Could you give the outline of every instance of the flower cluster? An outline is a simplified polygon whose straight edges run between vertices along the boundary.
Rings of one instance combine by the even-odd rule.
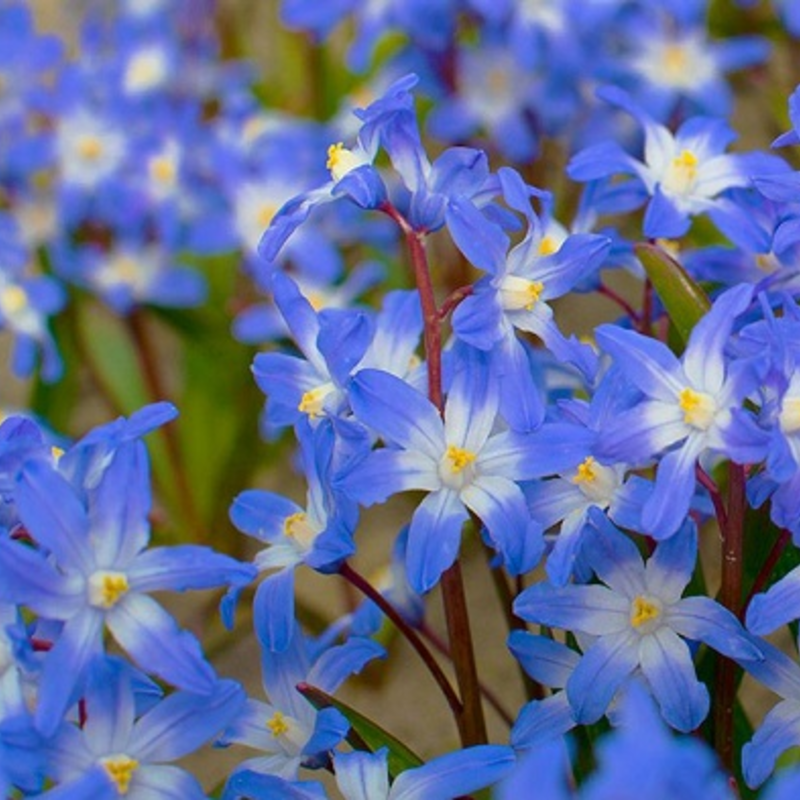
[[[87,4],[75,48],[38,31],[23,0],[0,0],[0,328],[12,334],[10,369],[30,387],[28,407],[0,417],[0,794],[11,799],[129,798],[453,800],[487,789],[497,798],[756,797],[778,800],[796,795],[800,772],[785,753],[800,744],[800,665],[795,652],[766,638],[800,621],[800,279],[799,75],[783,86],[790,128],[772,142],[734,150],[734,85],[760,87],[800,33],[792,3],[719,9],[705,0],[483,0],[283,1],[279,13],[310,76],[309,101],[285,103],[242,52],[237,13],[213,0],[124,0],[111,9]],[[452,742],[400,741],[383,705],[374,713],[339,692],[351,675],[393,664],[402,638],[454,717]],[[482,596],[479,624],[463,564],[492,577],[508,636],[501,657],[519,686],[484,675],[482,625],[497,627]],[[263,693],[244,672],[224,678],[220,652],[241,644],[260,669]],[[230,767],[194,776],[183,758],[207,744],[228,750]],[[563,310],[602,298],[614,305],[600,324],[576,325]],[[742,673],[780,698],[771,709],[753,709]],[[94,388],[118,417],[105,425],[79,401]],[[787,122],[754,95],[746,109],[778,132]],[[367,538],[384,570],[363,573]],[[435,597],[445,606],[446,639],[429,610]],[[318,611],[306,588],[331,585]],[[506,729],[486,727],[489,708]]]

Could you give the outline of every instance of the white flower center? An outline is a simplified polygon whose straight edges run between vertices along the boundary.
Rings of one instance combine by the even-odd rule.
[[[474,464],[477,457],[476,453],[450,444],[439,463],[439,476],[443,483],[450,488],[460,490],[471,483],[476,474]]]
[[[502,280],[499,287],[501,304],[505,311],[518,311],[522,310],[531,311],[539,300],[544,288],[543,283],[526,279],[515,275],[507,275]]]
[[[659,599],[648,595],[639,595],[632,600],[630,610],[630,623],[634,630],[641,635],[645,635],[653,632],[662,625],[661,620],[663,612],[663,605]]]
[[[707,393],[699,392],[687,387],[680,392],[678,399],[680,409],[683,411],[685,423],[699,430],[708,430],[713,423],[717,413],[717,405],[713,397]]]
[[[589,456],[578,466],[571,480],[590,501],[605,508],[610,504],[615,492],[619,487],[620,483],[617,473],[613,468],[597,463],[593,457]]]
[[[88,592],[90,604],[97,608],[106,610],[111,608],[129,591],[129,584],[126,574],[122,572],[100,570],[93,573],[88,579]]]

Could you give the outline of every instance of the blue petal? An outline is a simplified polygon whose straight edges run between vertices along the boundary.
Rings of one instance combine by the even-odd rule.
[[[704,642],[717,651],[729,657],[748,660],[763,658],[760,649],[754,645],[736,618],[731,612],[708,597],[697,596],[683,599],[669,610],[668,624],[679,634],[691,640]]]
[[[79,569],[87,575],[94,569],[94,559],[89,540],[89,519],[84,508],[71,485],[46,462],[33,460],[27,463],[22,471],[16,493],[16,500],[21,520],[34,539],[53,552],[60,564],[65,568]]]
[[[511,732],[510,742],[515,749],[537,748],[543,743],[561,737],[577,725],[567,697],[567,693],[562,691],[540,701],[533,701],[525,705],[521,710]]]
[[[544,552],[544,541],[541,528],[531,517],[521,489],[517,484],[503,477],[483,474],[461,492],[461,499],[478,517],[486,528],[493,547],[499,552],[509,573],[515,575],[527,572],[537,565]]]
[[[242,710],[245,700],[245,695],[240,685],[232,680],[224,680],[214,683],[212,691],[203,695],[198,695],[187,692],[175,692],[159,703],[135,723],[128,746],[129,755],[143,761],[172,761],[192,752],[220,732]]]
[[[229,514],[232,522],[241,531],[260,540],[270,542],[282,537],[284,522],[291,515],[304,512],[302,508],[292,501],[278,494],[261,490],[248,490],[239,494],[235,499],[230,509]]]
[[[629,630],[630,600],[600,585],[571,585],[556,587],[546,583],[537,583],[524,590],[516,599],[513,606],[515,613],[527,620],[572,631],[578,631],[593,635],[605,636],[610,634],[617,635]]]
[[[673,727],[682,732],[689,732],[697,728],[708,713],[710,701],[707,688],[697,678],[688,645],[667,627],[662,627],[652,634],[642,637],[640,648],[641,667],[660,706],[664,719]]]
[[[50,736],[61,722],[65,711],[75,699],[73,695],[77,686],[81,685],[91,659],[102,651],[103,615],[94,609],[86,609],[67,622],[54,646],[45,659],[39,687],[35,716],[37,728],[45,735]]]
[[[772,774],[778,757],[788,749],[800,744],[800,703],[796,700],[787,700],[777,704],[766,716],[751,742],[744,745],[742,752],[742,768],[747,785],[753,789],[759,786]]]
[[[140,555],[131,565],[128,571],[131,588],[143,592],[164,590],[185,591],[191,589],[205,589],[228,585],[243,586],[255,578],[257,571],[252,565],[242,563],[228,556],[216,552],[209,547],[192,545],[180,545],[169,547],[151,548]]]
[[[565,686],[569,677],[580,660],[580,655],[566,645],[547,637],[523,631],[513,631],[508,638],[508,647],[530,677],[548,687],[561,688]]]
[[[363,422],[391,442],[408,449],[419,450],[437,461],[443,455],[445,447],[442,421],[436,408],[426,397],[395,376],[376,370],[362,370],[353,378],[349,389],[351,405],[356,416]]]
[[[645,566],[638,549],[631,539],[627,537],[613,525],[599,508],[593,506],[588,512],[589,518],[596,530],[596,535],[589,537],[584,551],[588,562],[599,578],[616,592],[630,599],[645,592]]]
[[[174,685],[202,694],[212,691],[215,685],[215,676],[209,664],[204,659],[200,645],[196,638],[187,631],[180,630],[174,619],[157,603],[146,595],[128,593],[106,615],[107,626],[118,643],[141,667]]]
[[[221,800],[250,800],[254,798],[261,800],[326,800],[327,796],[321,784],[314,782],[291,783],[281,778],[248,770],[241,770],[233,773],[226,783]]]
[[[691,520],[687,520],[678,532],[667,540],[658,544],[654,552],[649,559],[645,568],[645,578],[648,590],[665,602],[672,602],[679,599],[690,580],[697,560],[697,528]]]
[[[800,567],[796,567],[783,578],[769,588],[767,592],[755,595],[751,600],[747,610],[746,625],[751,632],[761,635],[769,634],[781,626],[800,618]]]
[[[294,630],[294,568],[287,568],[267,576],[258,587],[253,603],[254,628],[260,642],[269,651],[284,651],[288,646]]]
[[[335,763],[335,771],[337,784],[343,796],[349,800],[385,800],[389,795],[388,765],[386,748],[382,749],[375,753],[356,752],[336,754]]]
[[[690,229],[690,220],[688,214],[680,210],[674,201],[662,192],[660,185],[657,185],[653,196],[646,209],[643,224],[643,232],[649,239],[662,238],[670,239],[682,237]]]
[[[319,688],[328,693],[334,693],[345,680],[352,675],[360,672],[371,661],[376,658],[386,658],[387,653],[383,646],[370,639],[361,637],[353,637],[343,644],[326,649],[315,663],[307,678],[307,682]]]
[[[193,775],[178,767],[167,765],[156,765],[149,764],[140,766],[135,772],[131,786],[131,793],[135,796],[140,793],[153,800],[206,800],[207,796],[198,781]]]
[[[425,593],[435,586],[443,572],[452,565],[457,556],[461,539],[461,527],[468,517],[467,511],[455,492],[447,488],[427,495],[414,513],[409,531],[406,555],[406,567],[409,584],[417,593]]]
[[[399,775],[392,786],[391,795],[392,800],[448,800],[475,792],[500,780],[509,772],[515,761],[513,752],[510,748],[496,745],[480,745],[438,757],[420,767],[407,770]]]
[[[606,711],[611,701],[617,692],[639,664],[638,653],[639,638],[628,626],[626,630],[598,639],[586,652],[567,683],[566,691],[576,719],[580,724],[590,724],[598,720]]]
[[[486,216],[479,211],[471,201],[457,197],[449,204],[447,212],[447,222],[449,231],[456,245],[474,266],[489,273],[494,274],[502,272],[510,242],[500,226],[488,220]]]

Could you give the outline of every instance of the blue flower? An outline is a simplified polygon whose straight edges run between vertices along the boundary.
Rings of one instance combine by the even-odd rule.
[[[731,130],[720,119],[695,117],[686,121],[674,135],[664,126],[654,121],[643,111],[637,107],[626,93],[614,87],[605,87],[601,94],[602,98],[622,108],[634,117],[645,132],[644,161],[637,160],[614,142],[606,142],[589,147],[574,156],[568,167],[569,176],[578,181],[591,181],[617,174],[629,175],[642,186],[650,198],[644,215],[643,232],[649,238],[678,238],[689,230],[691,218],[714,208],[717,196],[729,189],[750,186],[750,172],[745,156],[723,152],[734,136]]]
[[[53,731],[71,702],[91,659],[103,650],[103,630],[107,627],[119,645],[143,667],[177,686],[201,693],[214,690],[215,674],[202,655],[198,641],[188,632],[179,630],[176,621],[148,593],[154,591],[195,589],[250,582],[254,568],[200,546],[147,548],[149,537],[148,515],[150,500],[147,471],[143,459],[143,448],[128,446],[117,449],[97,482],[78,489],[44,460],[31,461],[22,468],[15,496],[21,521],[40,549],[33,549],[11,539],[0,539],[0,598],[23,604],[44,619],[63,621],[63,628],[44,662],[36,716],[37,724],[46,734]],[[84,474],[97,478],[91,469]]]
[[[260,571],[274,570],[258,587],[253,602],[255,630],[263,646],[270,650],[283,651],[290,642],[294,628],[294,572],[299,565],[304,564],[321,571],[332,571],[355,550],[352,535],[357,523],[357,510],[353,502],[332,492],[329,488],[334,443],[331,425],[320,425],[314,430],[307,424],[297,426],[305,473],[308,483],[307,503],[305,509],[279,494],[260,490],[247,490],[235,498],[229,516],[238,529],[269,544],[268,548],[256,555],[255,564]]]
[[[218,681],[203,695],[178,691],[142,712],[137,701],[131,667],[118,660],[100,659],[90,669],[84,695],[86,721],[81,727],[64,722],[46,748],[50,773],[57,783],[55,788],[42,794],[41,798],[86,797],[108,800],[124,796],[130,800],[168,800],[177,796],[189,800],[202,800],[206,796],[196,779],[182,768],[164,763],[176,760],[193,751],[220,732],[241,707],[245,699],[241,686],[231,680]]]
[[[572,458],[572,448],[557,449],[552,440],[534,439],[507,430],[495,432],[499,400],[496,382],[479,351],[472,351],[457,369],[441,418],[432,402],[397,377],[375,370],[361,370],[350,383],[350,403],[357,418],[379,434],[388,446],[374,451],[346,472],[339,481],[342,489],[364,505],[385,501],[392,493],[418,488],[429,492],[413,515],[409,531],[406,561],[409,583],[416,592],[428,592],[457,557],[463,523],[471,510],[483,522],[490,540],[511,572],[517,575],[534,567],[542,555],[543,543],[539,526],[531,519],[518,482],[541,474],[540,470],[558,468],[554,461]]]
[[[680,598],[693,573],[697,552],[696,529],[689,521],[675,536],[659,545],[646,565],[633,542],[612,525],[598,509],[589,510],[597,531],[586,543],[586,560],[605,585],[568,585],[559,588],[545,582],[527,588],[514,603],[515,612],[525,619],[595,637],[565,685],[576,721],[588,725],[604,715],[615,693],[640,669],[666,720],[672,727],[687,732],[695,729],[706,716],[709,706],[708,691],[696,676],[689,647],[681,637],[703,642],[727,656],[758,660],[760,653],[732,613],[705,596]]]
[[[662,343],[636,333],[607,325],[601,326],[595,331],[598,344],[613,356],[617,365],[644,396],[630,408],[623,411],[602,430],[598,451],[601,456],[634,464],[664,453],[659,462],[654,491],[642,509],[642,525],[657,538],[667,537],[677,530],[686,516],[695,488],[695,468],[698,457],[706,454],[725,455],[741,463],[756,463],[764,456],[764,434],[742,408],[743,401],[753,388],[749,371],[733,368],[725,353],[736,318],[750,306],[753,287],[740,285],[720,296],[711,310],[693,330],[685,352],[680,360]]]
[[[605,237],[588,234],[570,235],[554,222],[546,210],[541,219],[531,209],[531,195],[540,193],[530,189],[515,171],[503,167],[498,174],[506,203],[526,217],[528,227],[524,239],[511,249],[509,238],[500,226],[486,217],[470,202],[460,198],[453,199],[447,218],[448,228],[457,245],[472,263],[490,274],[477,283],[472,294],[459,304],[453,316],[454,331],[459,338],[474,347],[491,352],[504,384],[503,397],[514,399],[503,403],[503,414],[514,428],[529,429],[541,423],[543,412],[517,331],[536,334],[558,359],[578,366],[589,379],[593,378],[596,365],[591,348],[564,337],[555,323],[549,301],[563,295],[597,269],[609,251],[610,241]]]
[[[251,698],[222,735],[220,743],[223,747],[237,742],[258,751],[259,755],[248,759],[235,767],[234,776],[247,770],[294,780],[301,766],[317,767],[327,763],[329,751],[337,746],[349,729],[349,723],[337,709],[329,708],[318,711],[296,690],[299,684],[306,683],[328,693],[334,693],[349,676],[360,671],[373,658],[386,656],[383,647],[368,639],[354,636],[342,644],[317,652],[295,624],[285,649],[279,653],[262,648],[261,662],[263,686],[268,702]]]

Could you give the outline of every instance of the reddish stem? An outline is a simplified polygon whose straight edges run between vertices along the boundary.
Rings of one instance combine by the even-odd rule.
[[[446,298],[439,309],[438,313],[440,321],[444,321],[466,297],[470,296],[473,292],[473,285],[458,287]]]
[[[358,572],[345,562],[340,568],[339,573],[342,577],[375,603],[385,615],[389,618],[418,654],[436,682],[439,686],[453,713],[458,718],[462,713],[463,709],[460,701],[446,676],[436,660],[417,633],[390,602]]]
[[[627,313],[633,323],[637,326],[641,318],[639,314],[629,302],[614,290],[606,285],[601,283],[599,287],[599,293],[615,303]]]
[[[491,688],[483,683],[479,683],[481,693],[488,703],[510,729],[514,723],[514,718],[503,706],[500,700]],[[425,639],[429,642],[434,649],[447,658],[452,661],[452,655],[449,648],[429,626],[423,620],[419,627],[420,632]]]
[[[744,467],[730,462],[729,471],[727,514],[725,524],[721,525],[722,537],[722,580],[719,598],[721,604],[735,615],[739,615],[742,602],[744,524],[746,503]],[[716,748],[724,765],[732,773],[734,765],[734,718],[737,666],[733,661],[725,657],[720,657],[717,676],[714,719],[715,741]]]
[[[441,582],[448,637],[461,698],[461,711],[455,716],[463,746],[482,744],[488,741],[477,674],[477,669],[464,588],[459,562],[457,561],[442,574]],[[422,307],[424,328],[423,339],[428,375],[428,397],[444,418],[444,403],[442,383],[442,369],[441,316],[437,305],[425,248],[425,231],[416,231],[399,211],[387,201],[379,208],[397,223],[405,237],[414,276]]]
[[[786,547],[791,540],[791,535],[789,531],[782,528],[780,533],[763,564],[759,572],[754,580],[753,584],[743,604],[739,616],[742,621],[752,598],[763,589],[781,557]]]

